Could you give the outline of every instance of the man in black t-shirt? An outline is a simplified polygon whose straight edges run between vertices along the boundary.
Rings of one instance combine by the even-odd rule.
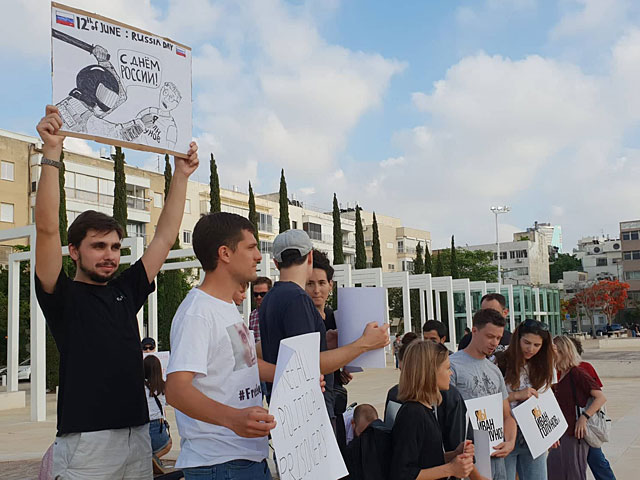
[[[178,234],[184,208],[188,178],[198,166],[197,145],[192,143],[186,158],[175,158],[176,171],[154,237],[142,257],[116,277],[120,261],[120,249],[124,231],[115,219],[99,212],[88,210],[79,215],[71,225],[68,232],[69,254],[77,266],[74,280],[68,278],[62,268],[61,241],[59,231],[59,170],[64,137],[58,133],[63,124],[57,108],[48,105],[45,116],[39,123],[37,129],[43,141],[43,155],[35,209],[35,222],[37,231],[35,277],[36,295],[60,354],[57,435],[53,451],[53,476],[67,479],[129,479],[152,478],[151,450],[140,338],[136,315],[154,288],[153,282]],[[101,344],[100,355],[95,352],[95,341]]]
[[[327,350],[326,329],[322,317],[304,289],[313,269],[312,243],[307,233],[301,230],[287,230],[276,237],[273,244],[274,261],[280,272],[280,279],[265,296],[260,307],[259,318],[261,337],[261,349],[264,360],[271,363],[276,363],[281,339],[314,332],[320,332],[320,372],[326,375],[325,400],[330,418],[334,418],[333,375],[327,375],[341,368],[363,353],[386,346],[389,342],[388,325],[378,326],[376,322],[369,323],[360,338],[351,344],[331,350]]]

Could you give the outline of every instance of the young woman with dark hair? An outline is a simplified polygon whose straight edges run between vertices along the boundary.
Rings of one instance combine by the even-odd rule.
[[[162,377],[162,367],[159,359],[154,355],[147,355],[144,359],[145,389],[148,404],[149,416],[150,420],[149,427],[153,455],[157,458],[164,456],[171,450],[172,442],[164,415],[164,410],[166,406],[165,393],[165,383]]]
[[[552,387],[554,371],[552,339],[546,324],[536,320],[527,320],[518,326],[512,336],[508,349],[498,357],[497,362],[505,378],[505,383],[509,393],[508,398],[512,409],[533,396]],[[505,459],[505,464],[507,475],[507,480],[515,480],[517,471],[519,480],[547,480],[547,454],[534,459],[519,428],[514,448]]]

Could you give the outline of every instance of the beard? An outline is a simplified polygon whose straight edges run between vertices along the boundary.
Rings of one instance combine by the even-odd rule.
[[[113,279],[117,275],[117,266],[115,263],[111,263],[108,265],[113,265],[116,269],[109,275],[104,275],[100,274],[95,270],[90,269],[83,264],[82,258],[83,257],[79,256],[78,263],[78,268],[93,281],[97,283],[106,283]]]

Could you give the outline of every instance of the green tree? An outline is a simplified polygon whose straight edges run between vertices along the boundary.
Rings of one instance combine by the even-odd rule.
[[[441,277],[445,275],[443,265],[443,254],[441,249],[436,256],[435,275],[433,276],[437,277]]]
[[[249,210],[249,219],[253,225],[255,231],[254,235],[259,247],[260,243],[259,234],[259,217],[258,213],[256,209],[255,198],[251,183],[249,181],[249,198],[248,202]]]
[[[125,163],[125,156],[120,146],[115,148],[116,153],[113,157],[114,165],[114,193],[113,216],[121,226],[126,236],[128,219],[127,216],[127,202],[126,181],[124,165]]]
[[[376,215],[373,211],[373,219],[372,232],[373,236],[372,245],[372,264],[373,268],[382,268],[382,262],[380,242],[379,234],[379,230]]]
[[[451,239],[450,262],[450,274],[454,280],[459,278],[459,272],[456,252],[454,236],[452,235]]]
[[[211,153],[210,166],[210,212],[213,213],[221,211],[220,186],[216,162],[213,153]]]
[[[344,264],[343,242],[343,238],[341,226],[341,222],[340,211],[338,203],[336,194],[334,192],[333,201],[333,253],[334,257],[333,262],[335,264]]]
[[[288,207],[289,206],[287,188],[286,181],[284,173],[284,169],[281,170],[281,175],[279,193],[279,216],[280,214],[279,223],[279,234],[291,228],[290,223]]]
[[[492,265],[493,257],[493,253],[488,251],[476,250],[473,251],[462,248],[456,250],[456,262],[458,270],[458,278],[468,278],[472,281],[478,281],[497,282],[497,277],[496,267]],[[451,275],[451,253],[450,249],[444,249],[439,251],[438,257],[442,263],[442,269],[443,275]],[[438,268],[437,264],[438,260],[436,258],[436,269]]]
[[[568,271],[582,271],[583,269],[582,262],[573,255],[571,254],[558,254],[556,261],[549,265],[550,281],[552,283],[556,283],[563,278],[563,272]]]
[[[367,261],[363,228],[361,216],[360,212],[361,208],[356,204],[355,235],[356,248],[355,267],[357,269],[365,269]]]
[[[416,256],[413,263],[413,274],[420,274],[424,273],[424,267],[423,250],[420,242],[417,243],[416,250]]]
[[[432,260],[428,245],[429,244],[425,244],[424,263],[424,273],[426,273],[430,274],[433,272],[432,265]]]

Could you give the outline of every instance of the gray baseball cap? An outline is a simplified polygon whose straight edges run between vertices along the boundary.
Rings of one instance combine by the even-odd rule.
[[[275,260],[282,263],[282,253],[287,250],[297,250],[301,256],[307,255],[313,248],[312,243],[307,233],[303,230],[291,229],[277,235],[273,243],[273,255]]]

